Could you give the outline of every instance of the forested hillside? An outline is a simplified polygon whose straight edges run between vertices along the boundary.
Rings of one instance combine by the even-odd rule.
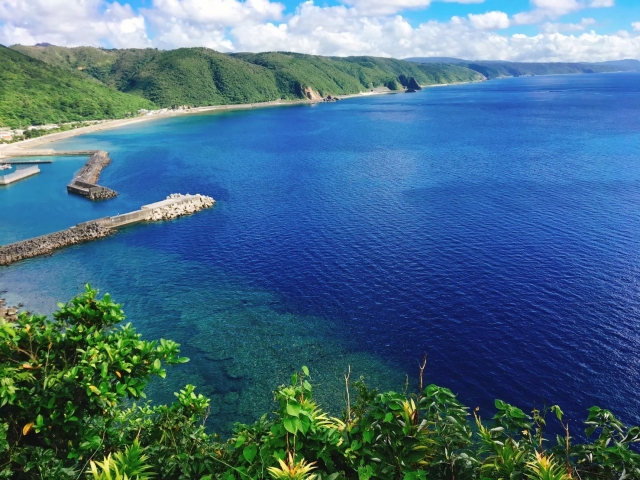
[[[608,72],[640,70],[640,60],[627,60],[591,63],[533,63],[497,61],[472,61],[450,58],[445,63],[471,69],[483,75],[488,79],[507,77],[529,76],[540,75],[571,74],[603,73]],[[423,65],[433,65],[435,60],[441,61],[440,59],[429,57],[413,57],[405,60]]]
[[[359,93],[378,87],[387,87],[392,90],[402,90],[411,84],[427,85],[466,82],[511,76],[606,72],[638,68],[636,61],[593,63],[557,63],[471,62],[454,59],[456,63],[435,63],[429,58],[414,58],[410,61],[373,57],[326,57],[284,52],[224,54],[205,48],[185,48],[168,51],[153,49],[131,49],[109,50],[90,47],[24,46],[16,45],[9,49],[1,47],[0,57],[3,67],[0,73],[0,125],[15,127],[28,125],[89,119],[116,118],[132,114],[141,108],[171,107],[180,105],[199,106],[254,103],[285,99],[289,100]]]
[[[119,118],[135,114],[139,108],[155,108],[151,102],[142,98],[121,93],[95,80],[73,72],[66,68],[59,68],[29,57],[0,45],[0,126],[17,128],[32,125],[107,118]]]
[[[105,50],[88,47],[69,48],[50,46],[40,47],[13,46],[17,51],[57,66],[79,71],[121,91],[144,97],[163,107],[178,105],[190,105],[195,106],[263,102],[279,99],[299,99],[305,97],[305,90],[310,89],[322,96],[359,93],[382,85],[394,90],[402,89],[413,78],[421,85],[484,80],[483,75],[464,67],[449,65],[420,65],[400,60],[371,57],[326,57],[280,52],[228,55],[204,48],[186,48],[169,51],[150,49]]]
[[[267,68],[275,73],[280,90],[290,95],[299,95],[297,90],[300,85],[312,87],[322,95],[350,94],[368,90],[373,87],[384,86],[396,91],[407,85],[410,78],[414,78],[420,85],[484,80],[482,76],[468,69],[449,65],[435,65],[429,66],[415,65],[405,61],[387,58],[369,57],[325,57],[290,53],[271,52],[255,54],[237,54],[236,57]]]

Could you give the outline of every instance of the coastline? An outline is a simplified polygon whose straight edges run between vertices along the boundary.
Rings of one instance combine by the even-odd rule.
[[[318,103],[302,99],[300,100],[280,100],[247,104],[219,105],[211,106],[195,107],[188,110],[177,110],[125,119],[108,119],[92,125],[62,132],[58,132],[45,135],[32,139],[28,139],[13,143],[0,145],[0,159],[11,157],[13,152],[22,152],[31,148],[38,147],[42,145],[90,133],[127,126],[156,119],[215,111],[239,110],[270,107]]]
[[[312,105],[323,102],[316,100],[300,99],[298,100],[280,100],[243,104],[220,105],[196,107],[186,110],[169,110],[165,112],[131,118],[99,120],[95,124],[67,131],[53,133],[13,143],[0,145],[0,160],[11,157],[15,153],[23,153],[46,144],[90,133],[124,127],[156,119],[218,111],[246,110],[250,109],[283,106],[305,105]],[[338,95],[334,97],[340,100],[370,96],[405,93],[404,92],[391,90],[385,87],[377,87],[370,91],[353,94]],[[452,86],[470,83],[480,83],[478,82],[459,82],[451,83],[426,85],[420,87],[424,88]],[[34,156],[38,156],[38,152],[34,152]]]

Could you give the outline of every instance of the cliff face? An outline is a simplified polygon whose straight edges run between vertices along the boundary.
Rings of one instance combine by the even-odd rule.
[[[303,90],[305,97],[311,101],[322,101],[323,97],[311,87],[304,87]]]

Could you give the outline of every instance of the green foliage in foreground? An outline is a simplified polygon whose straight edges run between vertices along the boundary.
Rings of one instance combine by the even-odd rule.
[[[122,324],[125,316],[120,306],[88,287],[85,293],[60,306],[51,321],[43,316],[21,314],[15,323],[0,319],[0,478],[121,480],[146,479],[268,479],[281,480],[393,479],[412,480],[441,479],[511,479],[534,480],[603,479],[640,479],[639,427],[626,427],[611,412],[592,406],[586,421],[587,444],[576,442],[558,405],[528,413],[497,399],[492,421],[483,423],[475,411],[471,422],[469,411],[449,389],[430,384],[416,393],[379,392],[368,388],[362,380],[351,382],[349,374],[345,376],[346,410],[337,418],[323,411],[313,400],[313,386],[309,370],[305,366],[274,392],[274,413],[265,414],[253,425],[236,424],[232,437],[225,441],[205,430],[210,401],[186,385],[171,405],[154,405],[144,400],[144,389],[151,377],[165,375],[164,366],[188,361],[179,356],[179,346],[170,340],[144,341],[130,324]],[[550,441],[545,432],[547,418],[554,419],[565,433]]]
[[[16,128],[24,126],[108,118],[120,118],[135,114],[139,108],[154,108],[152,103],[139,97],[123,94],[96,81],[64,68],[58,68],[29,57],[0,45],[0,126]]]

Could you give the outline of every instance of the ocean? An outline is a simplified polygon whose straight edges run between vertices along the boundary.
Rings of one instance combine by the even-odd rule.
[[[0,245],[53,231],[90,219],[131,211],[175,193],[202,193],[218,200],[214,208],[174,221],[129,227],[115,236],[0,268],[0,287],[9,303],[23,302],[31,311],[48,313],[90,284],[123,304],[129,320],[147,338],[170,338],[179,342],[190,363],[170,369],[166,380],[152,382],[149,395],[156,401],[172,401],[172,392],[191,382],[212,399],[211,426],[224,434],[235,421],[251,422],[273,408],[271,391],[303,365],[309,366],[319,403],[337,415],[344,406],[344,371],[380,389],[416,389],[419,360],[427,353],[426,381],[451,388],[462,402],[489,418],[496,397],[529,411],[535,406],[560,404],[574,426],[585,418],[590,405],[608,408],[626,422],[640,424],[640,73],[624,73],[516,78],[422,90],[417,93],[354,98],[330,104],[303,105],[166,118],[53,143],[57,149],[106,149],[113,160],[98,182],[121,193],[117,199],[96,203],[66,194],[65,185],[87,158],[57,157],[39,175],[0,190]]]

